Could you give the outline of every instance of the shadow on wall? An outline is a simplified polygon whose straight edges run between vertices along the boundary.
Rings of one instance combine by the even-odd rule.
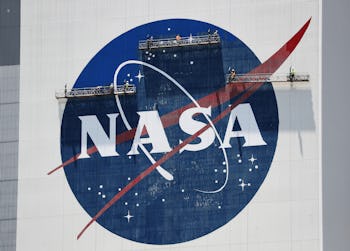
[[[310,89],[290,86],[289,84],[285,84],[285,86],[281,87],[275,87],[275,92],[277,99],[279,114],[279,119],[280,123],[279,128],[280,131],[315,131],[315,114],[313,110],[312,93]]]

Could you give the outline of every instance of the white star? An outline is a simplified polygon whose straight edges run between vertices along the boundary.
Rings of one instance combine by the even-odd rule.
[[[137,78],[140,83],[141,79],[142,77],[143,79],[144,75],[142,75],[140,70],[139,69],[138,75],[135,76],[135,78]]]
[[[252,164],[258,159],[254,158],[253,153],[250,159],[248,159]]]
[[[128,209],[128,214],[125,216],[124,217],[128,220],[128,224],[130,222],[130,219],[134,217],[135,216],[131,215],[129,210]]]
[[[244,180],[240,179],[241,183],[237,186],[240,186],[242,189],[243,192],[246,186],[250,186],[250,183],[245,183]]]

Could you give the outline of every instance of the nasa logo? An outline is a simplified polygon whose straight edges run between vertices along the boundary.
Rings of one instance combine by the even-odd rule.
[[[267,175],[274,155],[278,134],[278,113],[275,95],[271,83],[236,83],[226,84],[225,73],[233,66],[238,73],[246,74],[253,71],[262,65],[252,51],[235,36],[224,30],[211,24],[192,20],[173,19],[149,23],[135,28],[114,39],[95,55],[83,70],[75,83],[74,88],[91,87],[112,84],[116,87],[128,81],[137,87],[136,93],[128,95],[112,95],[68,100],[63,115],[61,130],[61,154],[66,177],[72,191],[81,205],[92,218],[78,237],[95,221],[108,230],[120,236],[137,242],[153,244],[173,244],[192,240],[208,234],[229,222],[246,206],[256,193]],[[294,46],[288,53],[292,52],[298,42]]]

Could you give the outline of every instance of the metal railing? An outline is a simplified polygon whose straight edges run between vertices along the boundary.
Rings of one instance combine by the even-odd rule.
[[[58,91],[54,94],[57,99],[64,98],[70,98],[83,97],[102,96],[115,94],[116,95],[131,94],[135,94],[136,92],[136,86],[132,84],[127,84],[129,85],[117,85],[115,89],[113,86],[114,85],[106,86],[89,87],[83,88],[78,88],[66,89]]]
[[[154,39],[140,40],[139,43],[139,48],[140,50],[156,48],[178,47],[179,46],[200,45],[213,44],[217,44],[221,42],[221,40],[219,34],[215,33],[212,34],[196,36],[182,37],[177,37],[161,39]]]
[[[132,84],[128,84],[130,85],[117,85],[116,92],[113,94],[135,94],[136,92],[136,86]]]
[[[237,74],[234,79],[230,79],[230,74],[227,74],[226,77],[227,83],[248,82],[305,82],[309,81],[309,74],[304,73],[296,74],[293,76],[289,74],[282,75],[278,75],[269,73],[267,74]]]

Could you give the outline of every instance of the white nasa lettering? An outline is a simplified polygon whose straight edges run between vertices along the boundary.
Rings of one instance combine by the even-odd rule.
[[[140,144],[152,144],[152,148],[151,153],[156,153],[167,152],[171,151],[171,149],[161,121],[159,115],[157,111],[141,111],[136,113],[140,116],[133,143],[131,149],[126,155],[134,155],[139,154],[137,149]],[[146,128],[149,136],[148,138],[141,138],[141,135],[144,128]]]
[[[182,131],[191,135],[195,134],[198,131],[206,125],[205,123],[199,121],[193,120],[193,116],[198,113],[202,113],[211,116],[211,107],[206,108],[198,107],[188,109],[182,113],[179,119],[179,125]],[[215,138],[215,134],[212,128],[209,128],[197,137],[200,138],[201,142],[194,144],[188,144],[182,148],[181,147],[180,154],[184,151],[199,151],[205,149],[210,146],[213,142]],[[179,140],[180,144],[184,141]]]
[[[226,148],[231,148],[230,141],[231,138],[242,137],[246,140],[242,147],[255,146],[266,145],[266,142],[263,140],[250,104],[240,104],[235,108],[231,111],[230,116],[227,127],[223,144],[221,147]],[[240,131],[233,131],[234,123],[237,119],[241,129]]]
[[[95,115],[79,116],[81,123],[81,153],[78,159],[90,158],[87,152],[87,141],[89,136],[95,145],[98,151],[102,157],[119,156],[116,150],[116,119],[120,113],[107,114],[110,120],[109,133],[109,137],[105,132],[102,126]],[[138,147],[145,144],[152,144],[152,149],[149,153],[156,153],[171,152],[171,148],[159,115],[157,111],[139,111],[138,114],[140,116],[131,148],[127,155],[135,155],[139,154]],[[224,140],[221,148],[231,148],[230,140],[233,138],[243,137],[245,141],[242,147],[267,145],[263,139],[259,129],[253,112],[250,104],[240,104],[231,111],[227,126]],[[193,135],[207,124],[203,122],[192,119],[194,115],[200,113],[211,116],[211,107],[206,108],[202,107],[196,107],[185,110],[179,118],[179,125],[182,131],[190,135]],[[180,154],[184,151],[199,151],[207,148],[215,141],[215,132],[211,127],[198,136],[201,142],[193,144],[189,143],[180,150]],[[237,131],[233,130],[234,124],[237,119],[240,126],[241,130]],[[141,137],[143,129],[146,129],[148,137]],[[182,140],[179,140],[181,145]]]
[[[81,154],[79,155],[79,159],[90,158],[87,152],[87,136],[89,135],[91,139],[95,145],[98,151],[102,157],[119,156],[119,155],[116,151],[116,119],[120,113],[113,114],[106,114],[109,118],[110,122],[109,131],[109,138],[104,130],[102,126],[99,122],[96,115],[78,116],[81,121]]]

